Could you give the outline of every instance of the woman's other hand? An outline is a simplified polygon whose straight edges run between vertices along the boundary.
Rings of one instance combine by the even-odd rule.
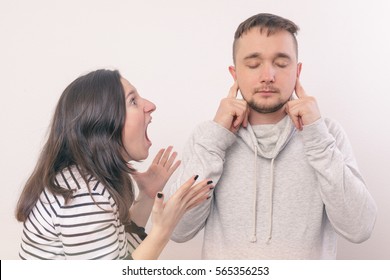
[[[214,187],[210,179],[206,179],[194,185],[194,184],[198,176],[194,176],[185,183],[172,195],[168,201],[164,203],[164,197],[162,193],[158,193],[155,199],[155,202],[152,211],[152,220],[153,226],[152,230],[155,229],[159,230],[162,234],[166,234],[170,236],[176,226],[184,214],[191,209],[210,198],[211,191]]]

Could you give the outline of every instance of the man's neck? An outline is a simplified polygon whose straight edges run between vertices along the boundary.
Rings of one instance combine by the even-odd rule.
[[[284,109],[281,109],[273,113],[269,113],[265,114],[263,113],[259,113],[251,109],[250,108],[249,119],[249,123],[252,125],[272,124],[276,124],[286,116],[286,113]]]

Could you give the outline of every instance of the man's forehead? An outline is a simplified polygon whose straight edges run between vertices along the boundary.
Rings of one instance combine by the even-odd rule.
[[[262,53],[261,49],[267,50],[271,50],[276,53],[283,53],[290,54],[291,52],[297,54],[297,47],[295,43],[294,36],[286,30],[274,30],[270,34],[268,29],[263,28],[261,31],[259,27],[254,27],[245,33],[237,40],[236,45],[236,56],[239,52],[241,56],[245,57],[253,53]],[[245,54],[242,53],[244,50]]]

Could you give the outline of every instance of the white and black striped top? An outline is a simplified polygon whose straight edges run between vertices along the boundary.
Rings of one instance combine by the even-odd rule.
[[[74,190],[71,200],[65,205],[64,198],[60,195],[54,195],[45,189],[42,193],[37,203],[24,224],[21,246],[19,254],[21,259],[118,259],[131,258],[131,254],[146,236],[144,229],[137,226],[133,223],[126,226],[120,222],[116,204],[107,190],[100,182],[91,177],[89,178],[90,192],[76,166],[65,169],[56,176],[57,184],[62,187]]]

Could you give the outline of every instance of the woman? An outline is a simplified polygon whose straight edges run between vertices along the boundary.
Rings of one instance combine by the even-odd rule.
[[[151,121],[151,114],[156,108],[154,104],[139,96],[136,89],[116,71],[98,70],[78,78],[67,87],[61,96],[56,109],[47,141],[42,151],[34,171],[28,180],[18,201],[16,212],[17,220],[24,223],[21,247],[19,255],[23,259],[157,259],[167,243],[174,228],[185,212],[208,199],[212,181],[204,180],[194,185],[197,175],[191,178],[164,204],[161,191],[169,178],[179,165],[179,161],[175,162],[176,153],[172,153],[172,147],[159,152],[148,170],[144,173],[136,172],[130,162],[143,160],[147,158],[151,144],[147,132],[148,125]],[[153,225],[149,235],[145,234],[144,228],[151,212]],[[131,175],[136,182],[139,190],[136,200]]]

